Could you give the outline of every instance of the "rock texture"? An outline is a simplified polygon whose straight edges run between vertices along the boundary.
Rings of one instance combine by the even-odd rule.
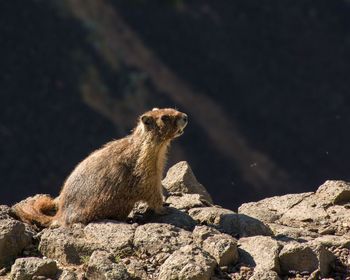
[[[25,225],[22,223],[13,219],[9,218],[5,214],[5,219],[0,219],[0,269],[9,264],[19,254],[28,246],[31,244],[32,237],[31,233],[27,231]]]
[[[298,194],[291,194],[278,197],[272,197],[256,202],[243,204],[237,212],[248,215],[268,224],[273,232],[274,238],[281,246],[278,258],[282,275],[288,275],[296,277],[302,273],[311,277],[329,277],[330,275],[339,279],[344,279],[350,276],[350,236],[349,232],[350,226],[350,184],[343,181],[327,181],[314,192]]]
[[[66,280],[89,279],[190,279],[194,280],[253,279],[317,279],[321,278],[344,279],[350,276],[350,205],[350,184],[340,181],[327,181],[315,193],[294,194],[268,198],[258,202],[243,204],[239,209],[238,213],[212,204],[197,181],[186,163],[181,163],[169,171],[166,180],[168,188],[166,200],[168,212],[164,215],[158,216],[147,210],[146,205],[136,205],[128,223],[108,220],[97,221],[86,225],[76,224],[69,228],[49,228],[42,230],[27,225],[15,219],[10,208],[6,206],[0,206],[0,279],[57,279]],[[187,189],[172,189],[168,186],[186,186]]]
[[[183,161],[178,163],[169,169],[165,178],[162,182],[164,187],[171,192],[177,192],[194,194],[198,194],[204,199],[211,203],[212,203],[212,199],[210,195],[204,187],[204,186],[199,183],[193,173],[191,168],[187,162]]]
[[[43,277],[42,279],[53,278],[57,276],[58,270],[57,265],[55,261],[51,259],[43,259],[35,257],[30,257],[26,258],[18,258],[12,266],[10,275],[10,279],[15,280],[31,280],[34,278],[40,279],[39,277]]]
[[[261,236],[255,236],[253,237],[241,238],[239,241],[239,252],[241,260],[244,263],[257,268],[258,269],[267,271],[271,270],[276,272],[280,272],[279,253],[281,247],[277,241],[269,237]]]
[[[198,280],[210,280],[211,276],[213,275],[214,269],[217,264],[214,258],[200,248],[189,245],[187,245],[178,250],[171,255],[164,263],[161,267],[158,279],[161,280],[175,280],[179,279]]]
[[[123,264],[120,264],[120,261],[111,254],[104,251],[98,251],[98,250],[93,252],[93,253],[89,259],[87,269],[85,276],[87,279],[98,280],[118,279],[121,280],[129,280],[130,276]]]

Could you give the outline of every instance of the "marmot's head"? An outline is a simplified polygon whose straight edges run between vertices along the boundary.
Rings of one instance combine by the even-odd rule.
[[[188,122],[188,117],[186,114],[173,109],[168,108],[162,109],[154,108],[154,109],[143,114],[140,118],[140,123],[143,127],[143,132],[152,135],[156,140],[161,141],[168,141],[174,138],[178,137],[183,134],[185,128]]]

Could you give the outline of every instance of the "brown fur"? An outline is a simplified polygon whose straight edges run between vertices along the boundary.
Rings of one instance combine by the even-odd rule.
[[[66,180],[59,197],[54,200],[45,196],[41,196],[26,203],[21,203],[14,206],[15,212],[24,221],[38,224],[45,227],[54,224],[66,226],[76,222],[86,223],[100,219],[110,219],[125,220],[137,201],[147,202],[150,208],[157,213],[163,213],[163,202],[161,180],[166,158],[166,154],[171,140],[181,135],[187,123],[187,115],[172,109],[155,109],[142,115],[139,119],[138,124],[132,134],[124,138],[110,142],[100,149],[92,153],[77,166]],[[48,215],[49,210],[58,207],[57,213],[53,216]]]

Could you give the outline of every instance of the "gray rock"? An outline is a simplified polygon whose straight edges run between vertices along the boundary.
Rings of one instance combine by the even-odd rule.
[[[116,255],[127,255],[133,253],[133,237],[136,226],[119,222],[106,220],[106,221],[97,222],[88,224],[85,228],[82,224],[76,224],[69,228],[44,229],[39,246],[40,252],[47,257],[59,260],[63,264],[81,264],[84,258],[86,258],[90,256],[94,250],[105,250],[115,254]]]
[[[312,272],[317,269],[319,264],[318,259],[316,254],[311,247],[306,244],[294,243],[289,243],[284,246],[280,253],[280,261],[281,269],[282,273],[287,273],[291,270],[302,271],[307,271]]]
[[[269,270],[260,269],[256,269],[253,274],[252,277],[249,278],[249,280],[279,280],[281,279],[275,271]]]
[[[187,245],[178,250],[171,255],[164,263],[160,268],[158,280],[178,280],[182,279],[191,280],[209,280],[213,274],[216,263],[215,259],[206,252],[197,247],[191,245]]]
[[[297,240],[303,242],[319,237],[320,235],[317,233],[300,228],[296,228],[278,224],[270,223],[269,226],[270,227],[272,231],[274,236],[279,240],[284,241]]]
[[[216,259],[219,266],[225,266],[236,263],[238,259],[237,240],[230,235],[221,233],[215,229],[207,226],[196,226],[192,234],[193,239],[197,245],[207,252]]]
[[[327,277],[330,273],[331,271],[336,258],[334,254],[324,246],[322,245],[318,245],[315,250],[316,250],[318,257],[319,262],[319,266],[318,268],[320,272],[321,277]]]
[[[137,220],[137,222],[141,224],[150,223],[161,223],[168,224],[188,230],[193,230],[194,227],[196,223],[192,217],[186,213],[175,208],[170,207],[166,207],[166,213],[162,215],[158,215],[153,213],[149,213],[144,215]]]
[[[145,265],[144,262],[136,258],[132,257],[125,259],[124,263],[128,272],[132,279],[140,280],[147,279],[149,278],[145,269]]]
[[[350,202],[350,184],[346,182],[342,181],[333,181],[329,180],[324,183],[324,184],[320,186],[316,192],[316,195],[320,200],[323,204],[327,205],[340,204],[348,202]]]
[[[169,205],[178,209],[182,209],[187,210],[191,208],[209,206],[209,205],[210,204],[203,200],[199,194],[195,194],[177,193],[172,193],[166,200],[166,201]]]
[[[96,250],[91,256],[88,263],[87,270],[84,276],[88,279],[97,280],[129,280],[130,276],[127,271],[125,267],[122,263],[116,263],[116,262],[112,254],[105,251],[100,251]]]
[[[274,234],[273,233],[269,226],[263,222],[255,218],[248,216],[244,214],[238,214],[238,232],[240,237],[246,237],[260,235],[270,236]]]
[[[325,234],[347,235],[350,231],[350,223],[349,219],[350,211],[350,204],[346,205],[335,205],[327,207],[326,210],[329,216],[329,219],[324,221],[324,226],[320,227],[320,233]]]
[[[203,249],[216,259],[219,266],[224,266],[236,263],[238,259],[237,241],[231,236],[226,234],[217,234],[207,238],[203,242]]]
[[[243,236],[268,235],[272,235],[272,231],[267,225],[260,221],[256,219],[243,214],[237,214],[230,210],[214,206],[210,207],[193,208],[189,210],[189,215],[200,224],[207,225],[214,227],[223,232],[236,236],[236,235]]]
[[[278,196],[267,198],[257,202],[252,202],[243,204],[239,207],[238,212],[240,214],[244,214],[262,221],[271,223],[277,220],[286,212],[294,206],[301,202],[305,198],[313,194],[311,193],[302,193],[300,194],[290,194],[282,196]]]
[[[278,242],[270,237],[264,236],[256,236],[252,237],[240,238],[238,242],[239,246],[239,250],[240,262],[252,266],[256,267],[257,270],[265,270],[267,271],[272,270],[278,273],[280,272],[280,266],[278,258],[280,249],[281,247]]]
[[[322,277],[326,277],[329,273],[331,264],[335,261],[335,256],[324,246],[311,243],[300,243],[292,242],[285,245],[281,251],[279,256],[281,269],[282,273],[287,273],[291,270],[302,271],[309,271],[310,273],[318,269],[319,269]]]
[[[272,227],[275,235],[280,239],[284,237],[284,241],[289,238],[295,238],[306,241],[319,236],[332,234],[339,235],[343,235],[350,231],[350,224],[348,220],[350,204],[350,184],[343,181],[326,181],[323,185],[319,187],[316,193],[307,193],[288,195],[277,197],[268,198],[254,203],[243,204],[239,209],[239,213],[254,217],[264,222],[268,222],[270,227]]]
[[[84,229],[85,239],[90,243],[95,243],[100,250],[104,250],[109,251],[115,254],[122,255],[130,255],[133,251],[133,240],[136,227],[137,226],[115,221],[106,220],[104,221],[96,222],[88,224]]]
[[[349,250],[350,246],[350,236],[344,236],[328,235],[325,235],[318,237],[313,240],[313,243],[317,244],[321,244],[326,246],[327,247],[336,246],[334,247],[348,248]]]
[[[207,238],[217,234],[220,234],[220,231],[216,230],[215,228],[203,225],[200,225],[195,227],[192,233],[192,236],[194,240],[197,244],[202,244],[205,239],[207,239]]]
[[[0,205],[0,220],[5,219],[10,219],[14,217],[15,215],[10,207],[6,205]]]
[[[32,236],[26,229],[24,224],[18,221],[11,219],[0,219],[0,269],[9,264],[25,247],[29,246],[32,242]]]
[[[76,273],[72,271],[64,270],[59,277],[58,280],[78,280],[78,277]]]
[[[194,208],[189,210],[189,215],[195,220],[199,223],[205,225],[212,226],[216,228],[225,233],[232,234],[239,234],[239,224],[238,215],[234,212],[230,210],[213,206],[214,207],[208,207]]]
[[[191,243],[192,240],[190,232],[184,230],[168,224],[152,223],[137,227],[134,237],[134,245],[137,251],[141,253],[145,253],[152,256],[156,255],[160,253],[165,253],[170,254],[181,247],[187,244]]]
[[[173,192],[178,192],[194,194],[199,194],[203,199],[208,201],[208,202],[212,203],[212,199],[207,191],[197,180],[190,167],[187,162],[183,161],[173,166],[169,169],[165,178],[162,183],[166,190]]]
[[[290,226],[296,224],[296,226],[300,226],[300,222],[318,222],[323,221],[329,218],[328,214],[322,205],[318,204],[317,198],[313,195],[308,197],[307,197],[301,201],[301,202],[294,206],[286,212],[283,215],[279,220],[282,224]]]
[[[87,242],[84,234],[83,225],[76,224],[69,228],[62,228],[64,227],[53,229],[48,228],[44,230],[41,239],[39,246],[39,251],[45,256],[57,260],[61,263],[65,265],[76,264],[81,264],[84,258],[91,255],[94,250],[99,248],[92,242]]]
[[[10,280],[31,280],[35,276],[43,276],[49,278],[54,278],[58,272],[58,269],[55,261],[50,259],[44,259],[33,257],[26,258],[18,258],[12,266],[10,276]]]

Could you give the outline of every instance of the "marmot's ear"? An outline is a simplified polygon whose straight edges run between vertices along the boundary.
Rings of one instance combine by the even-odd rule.
[[[142,115],[141,118],[142,123],[147,126],[151,125],[153,121],[152,117],[147,115]]]

